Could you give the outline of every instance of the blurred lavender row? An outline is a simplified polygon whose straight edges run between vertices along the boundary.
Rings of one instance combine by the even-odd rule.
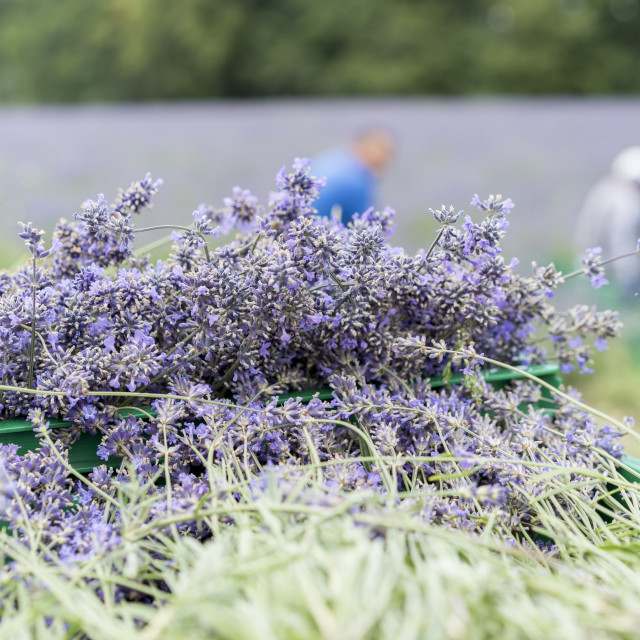
[[[0,225],[3,246],[13,245],[12,236],[18,232],[18,219],[50,229],[59,217],[71,218],[83,200],[101,193],[112,199],[118,188],[144,176],[147,171],[165,180],[153,210],[140,223],[190,223],[192,211],[202,202],[219,207],[235,185],[246,187],[265,201],[277,171],[296,156],[313,156],[329,147],[342,145],[362,126],[382,124],[393,128],[400,142],[396,158],[381,185],[379,205],[390,205],[399,212],[395,243],[412,250],[428,245],[431,236],[427,208],[448,204],[467,209],[473,194],[501,193],[516,203],[505,245],[506,257],[516,255],[526,264],[532,259],[543,261],[571,248],[572,229],[586,192],[607,171],[614,156],[623,148],[640,142],[640,99],[374,99],[235,101],[107,106],[9,107],[0,108]]]

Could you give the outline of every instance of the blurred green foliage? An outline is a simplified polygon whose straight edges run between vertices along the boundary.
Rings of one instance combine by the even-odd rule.
[[[48,102],[113,101],[259,96],[425,94],[533,94],[640,93],[640,16],[638,0],[327,0],[312,3],[301,0],[121,0],[0,0],[0,100],[6,102]]]

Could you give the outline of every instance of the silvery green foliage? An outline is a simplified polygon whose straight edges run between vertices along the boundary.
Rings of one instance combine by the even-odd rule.
[[[66,640],[71,637],[132,640],[197,638],[314,639],[440,639],[518,637],[534,640],[587,638],[635,638],[640,623],[638,574],[640,563],[634,546],[581,543],[581,553],[567,554],[564,562],[486,537],[465,535],[408,519],[402,509],[367,512],[360,509],[367,500],[351,501],[349,512],[305,505],[314,515],[291,517],[297,502],[285,501],[281,484],[266,482],[271,485],[264,495],[254,501],[255,515],[229,526],[222,523],[211,538],[202,542],[183,536],[140,537],[142,504],[130,491],[121,509],[127,516],[127,544],[104,548],[87,562],[69,566],[47,558],[45,543],[37,555],[14,537],[2,538],[3,548],[13,559],[1,569],[0,636],[17,640]],[[230,513],[235,501],[228,500]]]
[[[522,496],[543,494],[551,485],[537,476],[544,465],[597,468],[601,461],[597,448],[615,456],[620,452],[619,434],[561,400],[554,416],[531,407],[541,393],[534,383],[517,382],[498,392],[476,375],[485,357],[510,363],[538,363],[557,356],[565,372],[576,366],[587,371],[593,340],[598,349],[619,330],[618,315],[581,306],[558,312],[549,301],[561,277],[550,267],[522,277],[501,255],[500,244],[513,203],[498,196],[473,201],[482,214],[477,220],[445,208],[433,213],[443,227],[429,250],[412,255],[389,244],[394,212],[366,210],[348,225],[316,216],[313,203],[323,183],[309,174],[309,161],[296,159],[291,171],[282,170],[265,208],[247,191],[236,189],[223,210],[201,206],[194,214],[194,228],[176,231],[170,258],[154,264],[132,252],[133,214],[139,214],[160,185],[149,176],[118,196],[115,203],[86,201],[74,222],[61,222],[55,230],[52,256],[43,246],[41,233],[27,225],[21,235],[32,253],[32,263],[14,276],[3,275],[0,282],[0,363],[3,384],[2,417],[27,417],[43,437],[39,451],[24,454],[9,444],[1,451],[15,484],[6,517],[15,531],[25,533],[33,521],[41,522],[41,537],[65,563],[74,564],[121,543],[121,525],[107,498],[134,475],[150,495],[158,493],[150,519],[178,517],[179,532],[205,538],[212,533],[195,513],[222,495],[237,495],[211,480],[210,464],[233,470],[238,482],[247,481],[256,499],[267,490],[266,470],[275,469],[270,481],[299,498],[287,474],[310,464],[321,468],[322,489],[303,494],[309,504],[340,504],[351,493],[363,491],[389,495],[408,490],[419,503],[412,516],[424,522],[479,532],[488,520],[505,535],[517,538],[534,521],[532,508]],[[104,460],[116,454],[130,463],[126,469],[95,468],[88,487],[69,474],[66,448],[84,432],[103,434],[98,453]],[[333,401],[276,400],[284,392],[331,386]],[[121,415],[120,408],[149,401],[125,394],[157,394],[150,419]],[[468,382],[453,388],[432,389],[429,378],[461,370]],[[235,239],[210,252],[205,238],[233,228],[239,231]],[[27,387],[32,379],[34,387],[52,395],[28,395],[14,389]],[[69,428],[50,431],[50,418],[67,419]],[[536,337],[549,334],[552,352],[547,354]],[[556,508],[573,508],[559,496]],[[399,460],[387,465],[380,456]]]

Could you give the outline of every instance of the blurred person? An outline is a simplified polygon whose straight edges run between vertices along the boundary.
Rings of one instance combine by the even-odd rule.
[[[624,150],[615,157],[608,175],[598,182],[588,193],[579,215],[576,239],[580,253],[584,253],[586,248],[602,247],[602,260],[633,251],[640,236],[640,146],[634,146]],[[612,275],[612,282],[625,299],[640,292],[640,262],[631,258],[624,258],[608,266]]]
[[[326,183],[314,205],[321,216],[336,216],[346,225],[352,218],[355,213],[361,213],[370,207],[375,205],[377,184],[393,156],[396,144],[394,136],[389,130],[383,127],[370,127],[357,134],[346,147],[328,150],[311,161],[311,171],[317,178],[326,177]]]

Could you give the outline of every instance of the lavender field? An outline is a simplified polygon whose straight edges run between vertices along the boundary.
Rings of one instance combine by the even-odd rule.
[[[166,180],[153,211],[142,223],[188,223],[193,209],[202,202],[219,206],[235,184],[249,188],[263,201],[272,187],[275,173],[296,156],[312,156],[330,146],[342,144],[354,131],[366,124],[386,124],[396,132],[400,141],[396,159],[380,188],[380,205],[392,205],[400,214],[395,242],[413,250],[428,243],[432,227],[425,211],[443,204],[466,208],[473,194],[501,193],[516,202],[511,228],[505,242],[506,256],[516,255],[525,263],[570,255],[572,227],[587,189],[605,173],[618,150],[636,143],[640,123],[640,99],[437,100],[417,99],[228,101],[117,106],[7,107],[0,109],[0,214],[4,264],[21,252],[20,242],[12,239],[18,220],[29,220],[49,230],[59,217],[71,217],[83,200],[104,191],[107,198],[148,171]]]

